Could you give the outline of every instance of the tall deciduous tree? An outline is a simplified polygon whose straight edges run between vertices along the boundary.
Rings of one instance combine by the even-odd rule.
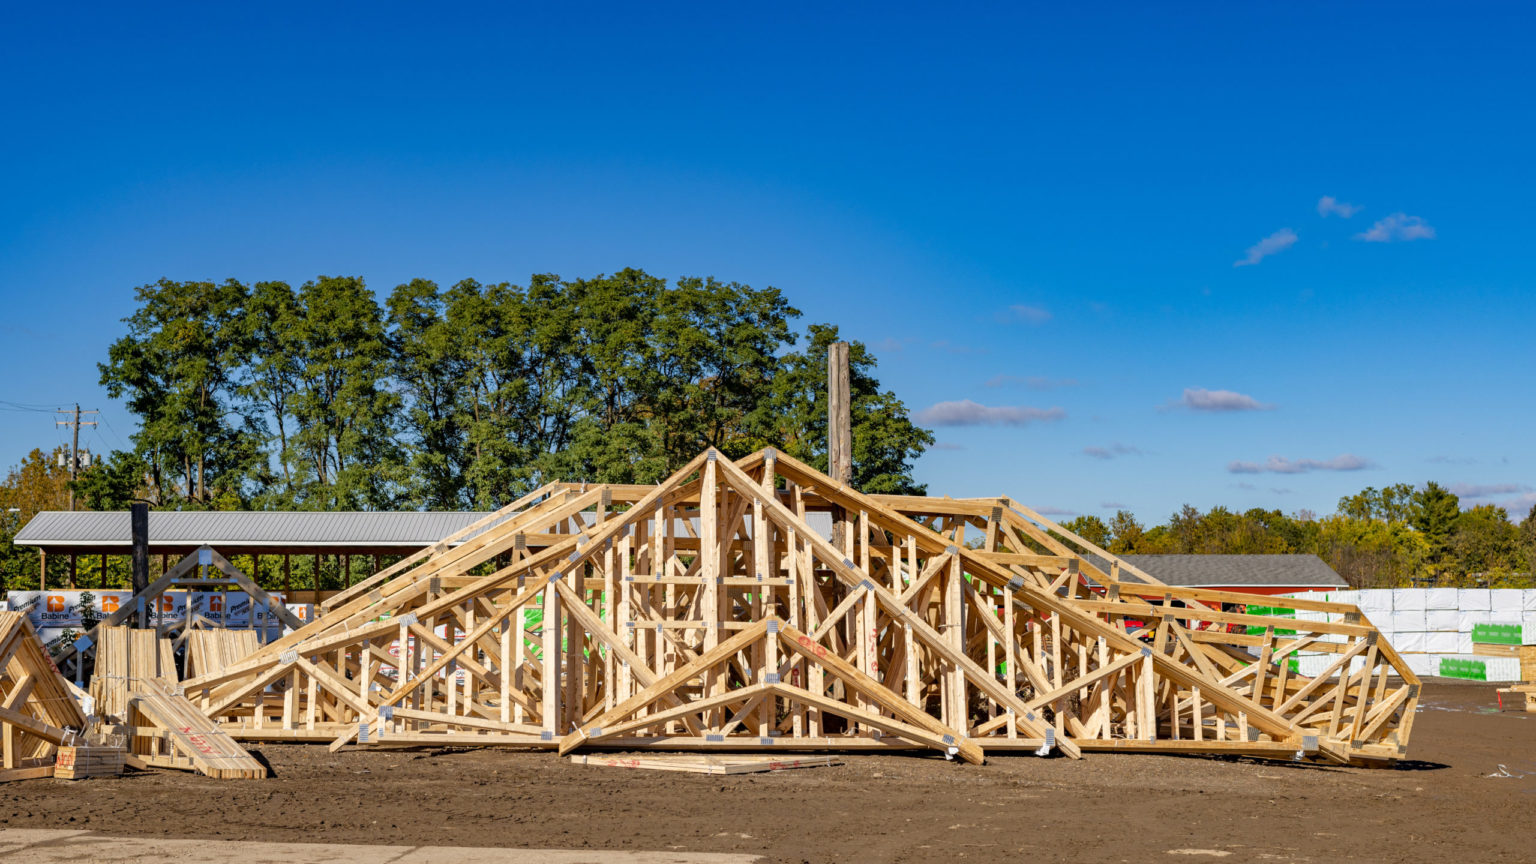
[[[253,419],[240,414],[235,403],[238,369],[249,349],[242,324],[247,290],[233,279],[223,283],[162,281],[137,288],[138,310],[126,320],[129,332],[110,346],[107,364],[99,364],[102,382],[111,397],[125,399],[130,410],[140,417],[140,428],[133,436],[135,451],[148,465],[153,496],[161,505],[201,507],[238,506],[249,491],[247,484],[263,470],[260,435]]]
[[[394,435],[401,398],[387,386],[392,363],[379,304],[360,278],[323,276],[302,286],[298,294],[300,313],[291,336],[296,388],[289,400],[297,428],[291,440],[303,477],[302,504],[320,509],[364,509],[396,506],[400,498],[402,458]]]

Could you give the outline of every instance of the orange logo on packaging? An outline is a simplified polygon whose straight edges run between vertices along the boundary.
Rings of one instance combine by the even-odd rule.
[[[169,613],[174,611],[174,600],[171,596],[161,595],[159,604],[161,612]]]
[[[224,597],[216,595],[209,598],[209,611],[213,613],[223,612]]]
[[[117,611],[119,607],[120,598],[114,595],[105,595],[102,599],[102,612],[111,613]]]
[[[47,611],[52,612],[64,612],[66,607],[65,599],[62,595],[47,595]]]

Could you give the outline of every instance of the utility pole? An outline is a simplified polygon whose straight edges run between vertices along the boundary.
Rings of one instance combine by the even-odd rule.
[[[849,355],[849,342],[834,342],[829,345],[828,356],[828,460],[830,476],[839,483],[850,484],[852,477],[851,454],[851,413]]]
[[[74,511],[74,493],[73,482],[76,478],[80,464],[79,433],[81,426],[96,426],[98,421],[81,421],[81,415],[97,415],[99,410],[90,410],[82,411],[77,402],[72,410],[72,419],[56,420],[56,426],[68,426],[72,428],[73,435],[71,449],[68,456],[70,473],[71,485],[69,492],[69,510]],[[71,411],[67,409],[59,409],[56,413],[70,415]]]

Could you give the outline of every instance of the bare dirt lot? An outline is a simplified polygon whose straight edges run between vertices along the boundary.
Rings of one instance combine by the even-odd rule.
[[[0,787],[0,828],[84,828],[116,834],[310,842],[742,852],[787,862],[1000,860],[1145,862],[1157,860],[1450,862],[1536,861],[1536,714],[1494,713],[1494,685],[1428,683],[1415,729],[1410,762],[1390,771],[1136,755],[1090,754],[1082,761],[997,755],[981,768],[926,757],[850,755],[843,765],[770,774],[717,777],[575,766],[550,754],[500,751],[357,751],[329,754],[323,746],[266,746],[260,751],[277,773],[271,780],[232,782],[173,772],[132,773],[120,779],[77,782],[39,779]]]

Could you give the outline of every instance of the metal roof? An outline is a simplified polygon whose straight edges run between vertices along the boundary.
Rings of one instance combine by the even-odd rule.
[[[490,514],[486,512],[462,511],[318,512],[310,511],[150,511],[149,516],[149,544],[152,552],[167,550],[181,551],[205,544],[229,552],[268,554],[304,550],[355,554],[360,551],[411,551],[438,542]],[[14,536],[16,545],[36,547],[52,552],[75,554],[127,554],[132,550],[129,512],[46,511],[38,513]],[[825,538],[831,538],[832,524],[830,514],[814,512],[807,514],[808,524]],[[594,512],[576,514],[589,526],[596,520]],[[676,536],[687,536],[680,518],[672,529]],[[694,534],[698,533],[698,518],[689,519]]]
[[[1247,587],[1310,587],[1348,588],[1347,583],[1325,562],[1314,554],[1128,554],[1119,557],[1169,585],[1184,587],[1242,586]],[[1096,566],[1108,573],[1108,562],[1091,555]]]
[[[283,547],[301,546],[420,547],[435,543],[489,514],[482,512],[429,512],[153,511],[149,512],[149,538],[152,546],[198,546]],[[46,511],[38,513],[14,536],[16,545],[55,547],[122,547],[126,553],[131,545],[129,512],[80,512]]]

